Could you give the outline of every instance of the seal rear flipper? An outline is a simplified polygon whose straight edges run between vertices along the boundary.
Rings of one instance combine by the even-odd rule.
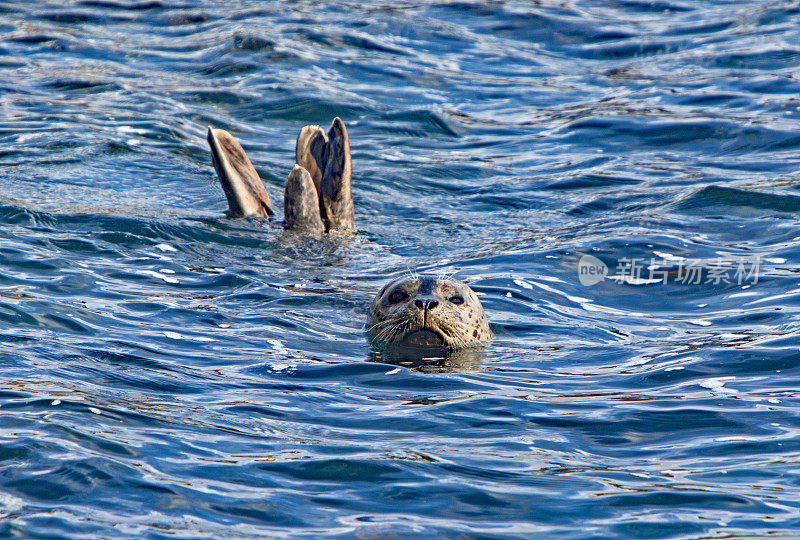
[[[225,130],[209,127],[207,139],[210,147],[214,166],[228,202],[230,217],[268,217],[274,215],[267,192],[258,174],[240,144]]]
[[[296,163],[308,171],[313,181],[315,187],[319,194],[322,173],[327,162],[327,146],[328,140],[324,132],[319,126],[313,125],[309,125],[302,128],[297,140],[296,147]]]
[[[308,231],[314,233],[324,233],[326,229],[320,214],[319,199],[317,191],[310,173],[300,165],[295,165],[286,180],[284,199],[284,227]]]
[[[320,195],[327,216],[329,229],[354,229],[354,208],[351,189],[351,159],[349,139],[344,123],[340,118],[335,117],[328,133],[328,145],[327,162],[322,174]]]
[[[327,230],[336,229],[350,229],[354,227],[354,212],[351,189],[351,160],[349,140],[346,128],[342,120],[336,116],[326,136],[319,126],[307,126],[302,129],[298,138],[296,148],[296,160],[298,164],[307,169],[311,176],[318,193],[320,213]]]

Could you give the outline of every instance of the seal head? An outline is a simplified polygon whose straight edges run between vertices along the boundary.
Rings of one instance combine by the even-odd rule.
[[[372,302],[367,319],[367,330],[373,340],[380,344],[414,347],[448,349],[453,350],[482,344],[491,340],[492,336],[482,305],[472,289],[466,284],[456,279],[428,275],[400,277],[385,285]]]

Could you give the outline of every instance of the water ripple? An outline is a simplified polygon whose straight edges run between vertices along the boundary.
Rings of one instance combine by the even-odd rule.
[[[601,538],[795,537],[798,526],[798,308],[800,300],[797,170],[800,12],[794,2],[571,1],[559,3],[421,1],[410,3],[75,1],[0,4],[0,267],[0,535],[26,537],[370,537]],[[284,180],[294,157],[294,136],[303,124],[325,124],[336,114],[346,120],[352,141],[357,233],[312,240],[267,222],[228,219],[203,138],[210,123],[239,137],[280,208]],[[369,300],[384,282],[409,270],[448,273],[469,281],[487,308],[496,337],[491,347],[413,362],[369,348],[362,327]],[[606,279],[587,287],[578,273],[586,254],[607,267]]]

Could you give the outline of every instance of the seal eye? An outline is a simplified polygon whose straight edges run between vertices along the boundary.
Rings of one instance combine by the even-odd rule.
[[[464,303],[464,300],[462,296],[456,295],[454,296],[453,296],[448,299],[451,303],[456,305],[460,305]]]
[[[389,298],[390,304],[391,303],[395,304],[400,302],[409,297],[408,296],[407,294],[401,291],[395,291],[390,294],[388,300]]]

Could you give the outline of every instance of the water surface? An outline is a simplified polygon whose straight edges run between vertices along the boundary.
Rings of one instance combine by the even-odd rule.
[[[800,94],[800,11],[795,2],[683,1],[449,2],[185,2],[89,0],[80,2],[0,2],[0,535],[33,538],[467,537],[472,538],[792,538],[800,525],[798,414]],[[315,240],[281,230],[280,224],[230,219],[204,143],[208,124],[229,130],[243,143],[279,207],[299,128],[308,123],[327,125],[336,114],[345,120],[352,140],[357,234]],[[384,282],[410,270],[451,274],[468,281],[481,296],[497,337],[491,347],[415,368],[393,365],[369,348],[362,329],[368,302]],[[608,267],[606,279],[590,287],[579,280],[579,260],[590,254]],[[700,268],[701,278],[679,280],[689,267]]]

